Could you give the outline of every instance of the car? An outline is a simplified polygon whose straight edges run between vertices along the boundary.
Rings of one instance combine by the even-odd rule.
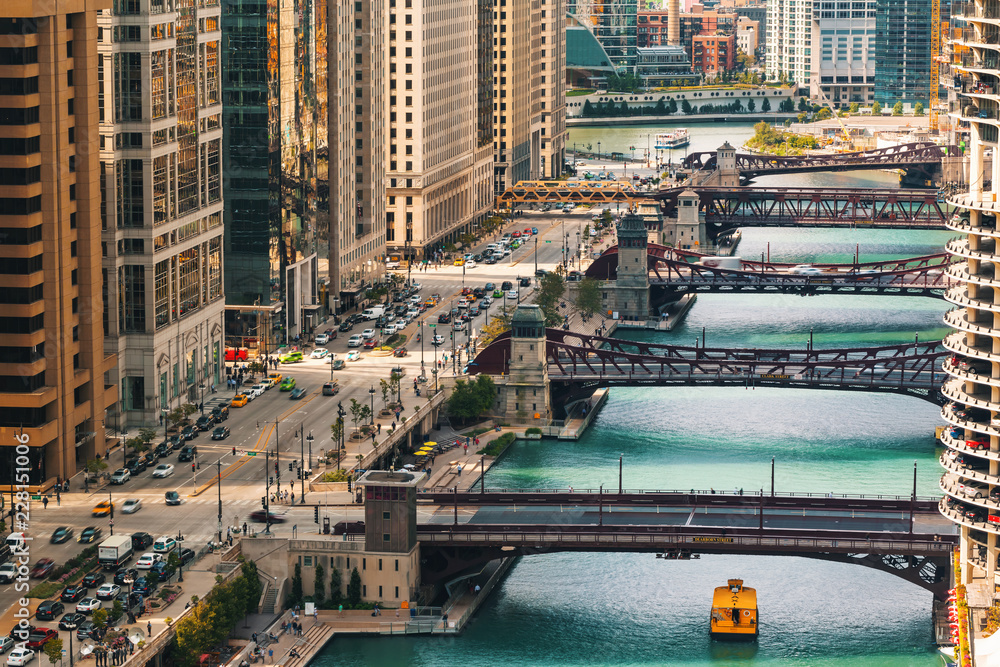
[[[76,607],[76,612],[89,615],[94,611],[101,608],[103,605],[99,599],[92,597],[86,597],[79,602]]]
[[[93,639],[97,629],[93,621],[87,620],[78,624],[76,634],[78,639],[84,641],[89,639]]]
[[[153,453],[153,454],[157,459],[162,458],[168,457],[171,451],[170,446],[165,443],[160,443],[162,444],[157,445]]]
[[[213,440],[223,440],[229,437],[231,433],[230,429],[225,426],[217,426],[213,431],[211,438]]]
[[[263,395],[269,388],[269,384],[259,383],[250,387],[250,389],[246,392],[249,399],[252,400]]]
[[[432,346],[436,347],[441,345],[445,342],[443,336],[439,334],[435,334],[431,341]]]
[[[521,236],[521,232],[516,230],[509,235],[513,239],[520,238]]]
[[[465,264],[465,268],[475,268],[477,264],[475,260],[473,259],[469,259]]]
[[[303,353],[300,351],[293,351],[288,353],[280,355],[279,358],[279,362],[285,364],[295,363],[303,361],[304,357]]]
[[[138,593],[144,597],[147,597],[152,594],[154,587],[153,583],[148,577],[139,577],[132,585],[132,592]]]
[[[497,289],[493,290],[493,298],[496,299],[502,299],[503,297],[503,292]]]
[[[18,571],[16,565],[11,562],[0,565],[0,583],[11,583],[17,576]]]
[[[187,425],[182,430],[181,435],[185,441],[189,441],[194,439],[196,437],[197,433],[193,425]]]
[[[359,347],[364,343],[364,338],[359,334],[355,334],[350,337],[348,341],[348,348],[354,348]]]
[[[449,324],[451,320],[451,317],[449,313],[443,313],[438,316],[438,324]]]
[[[61,544],[71,539],[74,533],[73,529],[65,526],[55,528],[50,539],[50,543],[55,544]]]
[[[122,591],[121,586],[111,583],[106,583],[99,588],[96,592],[96,597],[100,600],[112,600]]]
[[[510,281],[504,281],[501,286],[501,290],[503,291],[507,291],[512,290],[514,286],[512,282]]]
[[[171,464],[160,464],[153,470],[152,477],[157,478],[164,478],[173,474],[174,470],[174,466]]]
[[[534,275],[537,277],[542,277],[546,276],[549,272],[545,269],[535,269]]]
[[[229,405],[223,404],[215,406],[212,410],[212,414],[215,419],[216,423],[227,420],[230,414],[230,410]]]
[[[465,262],[464,258],[458,258],[454,260],[453,265],[456,266],[462,266],[466,263]]]
[[[29,636],[25,646],[29,649],[39,650],[50,640],[58,637],[58,632],[52,628],[40,627],[34,630]]]
[[[107,581],[104,573],[100,572],[94,572],[86,575],[81,582],[81,586],[87,589],[99,586]],[[134,536],[133,538],[133,546],[134,544]]]
[[[318,348],[313,350],[309,357],[312,359],[322,359],[326,357],[330,354],[329,350],[325,348]]]
[[[518,291],[512,289],[505,293],[505,298],[508,299],[517,300],[519,296]]]
[[[60,599],[65,602],[75,603],[87,595],[87,587],[81,584],[79,585],[70,585],[65,588],[60,595]]]
[[[231,406],[240,408],[246,406],[249,401],[249,397],[244,394],[236,394],[232,400]]]
[[[378,338],[372,338],[364,342],[364,349],[373,349],[379,346],[380,342]]]
[[[470,317],[475,317],[479,315],[480,313],[479,307],[475,305],[473,305],[469,307],[468,313]]]
[[[792,267],[787,272],[792,275],[805,275],[818,272],[822,272],[809,264],[800,264]]]
[[[117,571],[113,579],[114,583],[121,585],[130,585],[141,576],[136,568],[122,568]]]
[[[358,361],[361,357],[360,353],[356,350],[351,350],[346,356],[346,361]]]
[[[990,444],[988,441],[968,439],[965,442],[965,446],[973,450],[988,451],[990,448]]]
[[[338,331],[347,333],[346,332],[350,331],[353,327],[353,322],[348,320],[344,320],[346,321],[341,322],[338,327]]]
[[[331,361],[332,370],[340,370],[344,369],[346,365],[345,360],[341,359],[336,359]]]
[[[51,573],[55,565],[54,561],[50,558],[42,558],[36,562],[35,566],[31,569],[29,574],[31,578],[35,578],[44,579]]]
[[[153,548],[153,552],[159,554],[164,554],[168,553],[177,547],[178,543],[175,538],[168,536],[161,536],[154,541]]]
[[[167,438],[166,442],[170,447],[173,450],[179,449],[184,444],[185,440],[180,434],[175,434]]]
[[[49,621],[64,613],[65,608],[62,602],[53,600],[45,600],[36,608],[36,619]]]
[[[393,357],[401,358],[407,356],[408,352],[407,348],[403,347],[398,347],[393,350]]]
[[[537,227],[532,227],[531,230],[532,235],[537,235],[538,233],[538,231]]]
[[[367,340],[371,339],[375,337],[376,333],[374,329],[369,328],[362,331],[361,337],[363,340]]]
[[[193,549],[187,548],[182,548],[179,555],[182,566],[185,563],[186,564],[194,559],[196,554]]]
[[[298,387],[290,392],[290,400],[298,400],[304,397],[308,394],[308,390],[302,387]]]
[[[91,526],[83,529],[80,534],[77,541],[80,543],[91,543],[99,539],[102,533],[102,528]]]
[[[122,512],[125,514],[132,514],[139,511],[142,507],[142,503],[141,499],[135,498],[125,500],[122,506]]]
[[[37,630],[36,626],[30,624],[26,627],[23,627],[16,623],[8,635],[9,636],[18,640],[24,640],[31,633]]]
[[[488,265],[493,265],[497,264],[498,260],[496,256],[492,255],[485,258],[484,263]]]
[[[267,378],[273,386],[279,385],[283,378],[283,374],[275,372],[268,374]]]
[[[531,277],[520,277],[518,280],[519,286],[524,287],[531,287]]]
[[[195,429],[201,432],[208,431],[211,427],[213,425],[213,421],[210,415],[202,415],[196,420],[195,425]]]
[[[289,391],[295,388],[296,384],[296,380],[291,377],[287,377],[282,380],[280,387],[280,391],[284,392]]]
[[[140,557],[136,562],[136,568],[139,570],[148,570],[157,562],[163,559],[159,553],[147,552],[140,556]]]
[[[468,300],[463,298],[458,301],[457,306],[460,309],[467,309],[470,305]]]
[[[127,467],[131,475],[136,475],[146,470],[148,466],[148,464],[145,459],[140,457],[132,459],[127,463]]]
[[[465,320],[456,320],[453,325],[453,331],[465,331]]]
[[[177,491],[166,491],[165,494],[165,505],[171,506],[180,505],[182,501]]]
[[[389,324],[382,328],[382,335],[387,336],[391,336],[395,334],[397,329],[395,324]],[[403,325],[405,328],[405,323]]]
[[[13,648],[15,643],[13,637],[0,637],[0,654],[4,654],[12,648]]]
[[[152,536],[147,532],[136,532],[131,535],[131,539],[134,550],[139,551],[146,549],[151,546],[154,540]]]
[[[64,630],[74,630],[82,623],[86,621],[86,616],[76,612],[68,612],[61,618],[58,624],[59,629]]]
[[[326,333],[316,334],[314,343],[317,345],[325,345],[329,343],[330,338],[329,334]]]
[[[193,446],[187,446],[180,451],[178,455],[178,462],[186,462],[193,461],[197,454],[197,448]]]
[[[337,382],[331,381],[323,384],[322,390],[322,394],[326,396],[331,396],[336,395],[339,391],[339,386]]]
[[[152,565],[146,577],[155,582],[161,582],[169,579],[167,562],[161,561]]]
[[[115,485],[123,484],[129,480],[131,476],[130,471],[126,468],[118,468],[112,475],[110,479],[110,484]]]
[[[97,504],[92,510],[92,516],[99,517],[108,516],[113,511],[113,502],[105,500]]]
[[[250,514],[250,519],[255,522],[264,523],[265,521],[265,510],[256,510]],[[282,515],[278,515],[271,512],[269,522],[272,524],[283,523],[287,520]]]
[[[34,652],[26,648],[14,648],[7,657],[6,665],[9,667],[20,667],[28,664],[34,660],[35,656]]]

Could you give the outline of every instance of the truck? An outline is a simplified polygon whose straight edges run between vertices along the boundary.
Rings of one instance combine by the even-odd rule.
[[[133,556],[133,545],[131,535],[116,535],[108,538],[98,546],[98,560],[101,566],[106,570],[116,570],[126,563]]]
[[[718,256],[704,256],[696,263],[702,266],[721,269],[738,271],[743,270],[743,266],[741,257]]]

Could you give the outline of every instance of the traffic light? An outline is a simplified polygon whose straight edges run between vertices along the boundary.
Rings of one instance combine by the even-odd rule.
[[[273,485],[274,483],[274,479],[273,477],[269,477],[268,480],[268,486]]]
[[[348,478],[347,483],[347,488],[348,492],[351,492],[352,490],[352,482],[351,478]]]
[[[279,465],[277,461],[275,461],[274,466],[275,470],[275,474],[278,474],[279,472]]]
[[[288,466],[288,470],[291,472],[293,469],[293,463],[290,461],[289,460]]]
[[[319,510],[317,505],[315,508],[314,506],[314,523],[319,524]]]
[[[232,455],[235,456],[236,454],[236,449],[235,445],[232,449]]]
[[[266,509],[266,497],[261,497],[261,507],[264,509]]]

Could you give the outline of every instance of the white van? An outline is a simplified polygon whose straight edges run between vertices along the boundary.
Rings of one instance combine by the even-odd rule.
[[[373,306],[373,307],[366,309],[362,312],[362,318],[366,320],[372,320],[382,316],[385,312],[383,306]]]

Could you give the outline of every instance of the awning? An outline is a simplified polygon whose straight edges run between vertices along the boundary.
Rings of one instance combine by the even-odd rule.
[[[308,304],[302,306],[302,310],[307,311],[314,311],[318,310],[322,308],[322,304]]]

